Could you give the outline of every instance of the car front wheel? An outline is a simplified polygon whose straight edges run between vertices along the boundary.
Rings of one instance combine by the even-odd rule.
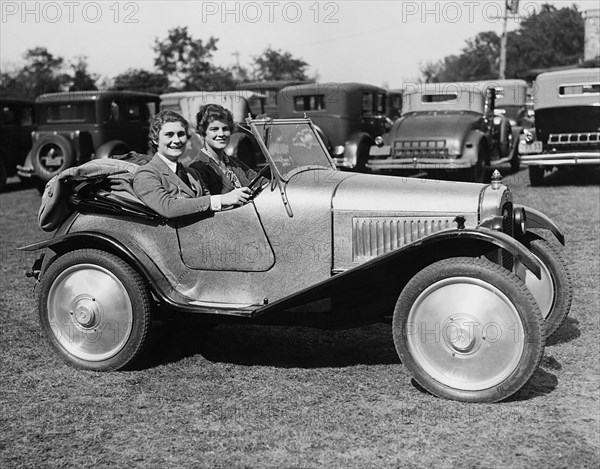
[[[473,402],[495,402],[505,399],[520,389],[529,379],[536,369],[543,354],[545,339],[543,319],[535,300],[520,279],[504,268],[485,259],[467,258],[455,258],[436,262],[416,274],[404,288],[397,302],[393,319],[393,337],[398,354],[417,382],[434,395],[455,400]]]
[[[531,252],[541,262],[541,280],[536,277],[518,261],[515,262],[515,272],[524,282],[533,295],[537,302],[545,321],[546,338],[554,334],[565,320],[570,311],[573,289],[572,282],[567,265],[559,251],[550,243],[543,239],[535,239],[525,243]]]
[[[133,363],[141,354],[148,340],[151,321],[151,310],[149,293],[141,276],[131,266],[115,255],[94,249],[81,249],[60,256],[41,277],[38,299],[39,314],[42,328],[51,345],[62,359],[74,367],[87,370],[108,371],[121,369]]]

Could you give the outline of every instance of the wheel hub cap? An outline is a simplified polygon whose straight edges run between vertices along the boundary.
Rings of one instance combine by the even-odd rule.
[[[97,323],[100,316],[100,308],[94,298],[81,298],[76,300],[74,308],[72,310],[73,314],[72,315],[77,324],[84,328],[93,328]]]

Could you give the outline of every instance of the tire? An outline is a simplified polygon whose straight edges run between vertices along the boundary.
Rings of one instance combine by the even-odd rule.
[[[474,166],[473,166],[467,170],[467,181],[471,182],[480,183],[484,183],[485,181],[486,169],[487,153],[484,146],[480,144],[478,148],[478,158]]]
[[[508,119],[503,118],[500,124],[499,137],[499,146],[500,156],[503,157],[507,156],[510,151],[512,142],[512,128]]]
[[[122,369],[134,363],[141,354],[148,341],[151,319],[150,297],[142,276],[125,262],[113,254],[93,249],[83,249],[70,252],[58,258],[41,277],[38,299],[38,309],[42,330],[53,348],[63,360],[75,368],[99,371],[110,371]]]
[[[545,339],[543,319],[536,302],[521,280],[511,272],[485,259],[473,258],[454,258],[436,262],[416,274],[404,288],[397,301],[392,324],[394,341],[398,354],[417,382],[431,393],[439,397],[469,402],[495,402],[505,399],[524,386],[536,369],[543,354]]]
[[[543,184],[544,176],[544,168],[541,166],[529,166],[528,171],[529,173],[530,185],[534,187],[540,186]]]
[[[6,169],[4,164],[1,160],[0,163],[0,192],[3,192],[5,188],[7,180],[7,174]]]
[[[572,279],[566,263],[558,249],[544,239],[534,239],[525,244],[542,265],[542,278],[539,279],[517,261],[515,265],[515,273],[521,278],[536,300],[545,321],[546,340],[553,335],[560,327],[568,315],[571,307],[573,291]]]
[[[57,134],[55,135],[43,135],[34,145],[32,151],[32,164],[35,176],[47,182],[53,177],[74,164],[75,160],[75,156],[70,142],[62,135]]]
[[[368,171],[366,165],[369,157],[369,153],[371,144],[368,140],[362,140],[359,144],[357,148],[356,163],[354,171],[363,173]]]

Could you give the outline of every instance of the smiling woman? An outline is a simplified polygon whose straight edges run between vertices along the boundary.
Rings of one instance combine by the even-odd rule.
[[[236,157],[226,153],[225,149],[229,144],[234,123],[233,115],[228,109],[216,104],[207,104],[201,108],[196,117],[197,125],[197,132],[204,138],[204,145],[201,151],[189,167],[199,172],[201,176],[208,186],[209,191],[214,194],[226,194],[238,190],[246,191],[250,181],[256,177],[257,173],[248,167]]]
[[[194,169],[186,168],[178,162],[182,155],[189,136],[189,124],[180,114],[165,109],[150,119],[149,141],[150,145],[156,152],[152,160],[137,171],[133,183],[134,190],[138,197],[148,206],[165,218],[174,218],[212,210],[217,212],[223,208],[242,205],[248,201],[249,189],[234,191],[224,196],[218,195],[211,196],[202,182],[201,176]]]

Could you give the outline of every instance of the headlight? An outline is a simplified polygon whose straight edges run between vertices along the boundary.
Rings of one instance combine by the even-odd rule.
[[[526,213],[524,207],[517,207],[519,208],[514,208],[513,213],[513,224],[514,236],[520,236],[526,233]]]
[[[343,145],[338,145],[333,148],[333,155],[337,156],[342,155],[344,154],[345,148]]]
[[[534,138],[534,136],[532,132],[526,129],[524,129],[523,132],[524,137],[524,141],[528,144],[530,144],[533,142]]]
[[[384,142],[382,136],[377,136],[374,141],[375,145],[379,147],[382,147]]]

